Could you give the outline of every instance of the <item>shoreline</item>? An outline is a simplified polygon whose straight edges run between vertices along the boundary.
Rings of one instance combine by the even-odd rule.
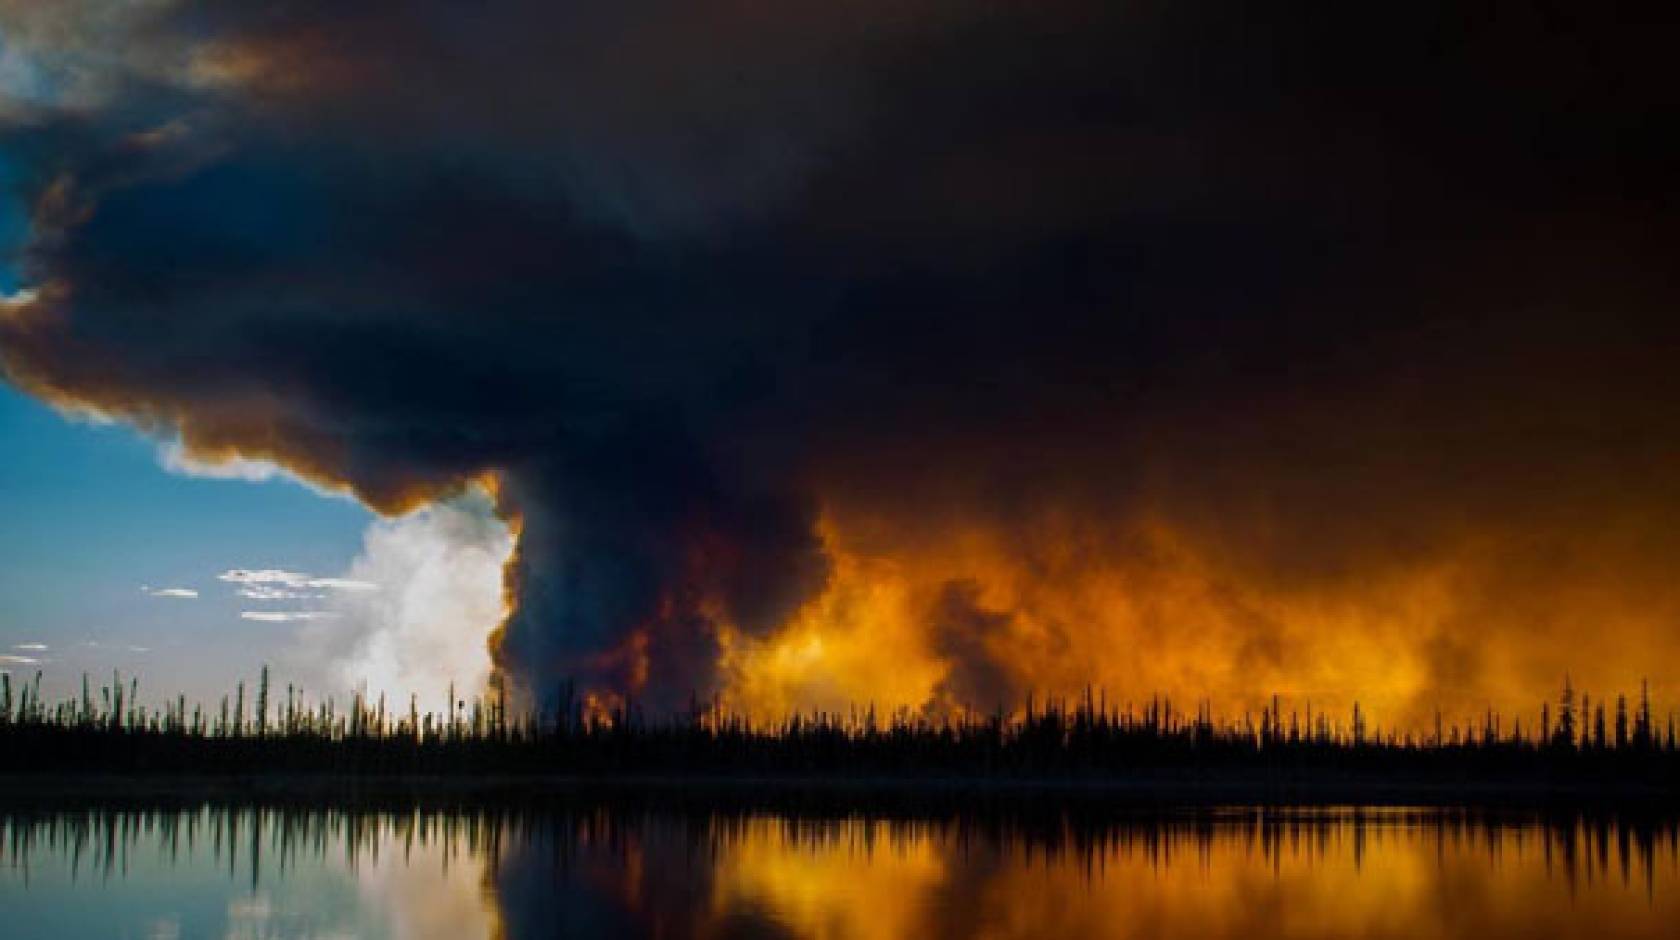
[[[974,805],[1050,803],[1054,807],[1101,805],[1151,807],[1271,806],[1568,807],[1599,808],[1616,806],[1680,810],[1680,791],[1647,786],[1590,785],[1549,781],[1385,779],[1352,776],[1280,777],[1234,774],[1218,777],[1157,774],[1100,778],[850,777],[675,775],[365,775],[298,773],[264,774],[0,773],[0,801],[7,805],[71,802],[132,803],[186,801],[210,802],[355,804],[368,802],[454,800],[519,805],[549,801],[624,802],[671,806],[805,803],[861,807],[925,803],[957,809]]]

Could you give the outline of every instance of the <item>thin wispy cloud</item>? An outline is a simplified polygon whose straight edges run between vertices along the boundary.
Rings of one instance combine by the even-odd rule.
[[[0,654],[0,665],[33,665],[38,664],[42,661],[37,658],[5,654]]]
[[[236,569],[226,570],[218,576],[218,580],[242,584],[300,584],[308,580],[310,576],[304,573],[288,571],[283,569]]]
[[[217,576],[221,581],[242,585],[240,595],[260,599],[285,599],[304,596],[309,589],[329,590],[377,590],[379,585],[367,581],[329,577],[318,577],[305,573],[279,569],[230,569]]]
[[[50,648],[46,644],[35,642],[16,644],[12,647],[17,650],[32,651],[46,651]]]
[[[379,589],[379,584],[369,581],[341,578],[316,578],[309,582],[310,586],[334,590],[349,591],[369,591]]]
[[[339,618],[339,614],[333,612],[317,611],[241,611],[240,617],[246,620],[259,622],[284,623],[329,620]]]
[[[307,573],[278,568],[248,569],[228,569],[217,576],[219,580],[236,586],[236,595],[248,600],[267,602],[326,600],[336,592],[368,592],[378,590],[380,585],[369,581],[332,577],[320,577]],[[334,620],[342,615],[333,611],[295,610],[291,611],[247,610],[240,613],[242,620],[264,623],[295,623]]]
[[[148,586],[142,586],[141,590],[152,597],[165,598],[195,599],[199,597],[199,592],[194,589],[174,587],[162,588],[152,588]]]
[[[308,599],[322,599],[325,595],[318,593],[303,592],[264,584],[248,584],[238,589],[236,593],[239,597],[255,600],[266,601]]]

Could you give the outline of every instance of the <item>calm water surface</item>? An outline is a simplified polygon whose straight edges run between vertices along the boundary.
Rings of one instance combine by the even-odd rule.
[[[1680,930],[1680,871],[1673,823],[1571,815],[1356,808],[1297,810],[1223,809],[1076,819],[1040,808],[1030,817],[984,814],[886,818],[759,811],[686,812],[577,806],[530,809],[462,808],[388,811],[210,806],[22,809],[0,806],[0,938],[272,939],[339,938],[547,938],[551,937],[1024,938],[1674,937]]]

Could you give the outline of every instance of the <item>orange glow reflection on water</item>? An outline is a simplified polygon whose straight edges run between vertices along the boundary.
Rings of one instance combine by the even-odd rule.
[[[1211,824],[1130,830],[1083,844],[1070,832],[1047,844],[1027,839],[977,842],[971,833],[872,821],[842,821],[813,834],[770,818],[746,824],[716,864],[712,914],[722,922],[733,909],[765,910],[792,935],[811,938],[1044,937],[1528,937],[1589,932],[1596,936],[1655,936],[1680,920],[1673,843],[1637,845],[1631,830],[1580,826],[1559,830],[1465,826],[1417,814],[1366,811],[1270,821],[1241,814]]]
[[[90,811],[0,815],[0,890],[12,925],[52,925],[54,937],[116,936],[139,925],[179,923],[180,911],[226,909],[207,935],[239,936],[261,914],[263,937],[343,936],[420,940],[492,937],[513,940],[551,936],[701,938],[746,936],[852,940],[1019,938],[1667,937],[1680,919],[1680,824],[1599,817],[1371,808],[1233,809],[1094,817],[1040,806],[1021,812],[883,819],[865,814],[801,816],[767,811],[695,812],[554,806],[387,812],[290,810]]]

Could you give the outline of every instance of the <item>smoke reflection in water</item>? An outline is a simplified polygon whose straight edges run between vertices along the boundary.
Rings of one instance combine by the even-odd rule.
[[[950,937],[1438,937],[1663,936],[1680,914],[1680,868],[1674,821],[1587,816],[1402,809],[1230,809],[1128,816],[1051,813],[801,815],[750,808],[682,813],[568,803],[560,806],[347,811],[257,808],[10,810],[0,820],[0,889],[12,926],[38,936],[505,938],[580,936],[903,938]]]

